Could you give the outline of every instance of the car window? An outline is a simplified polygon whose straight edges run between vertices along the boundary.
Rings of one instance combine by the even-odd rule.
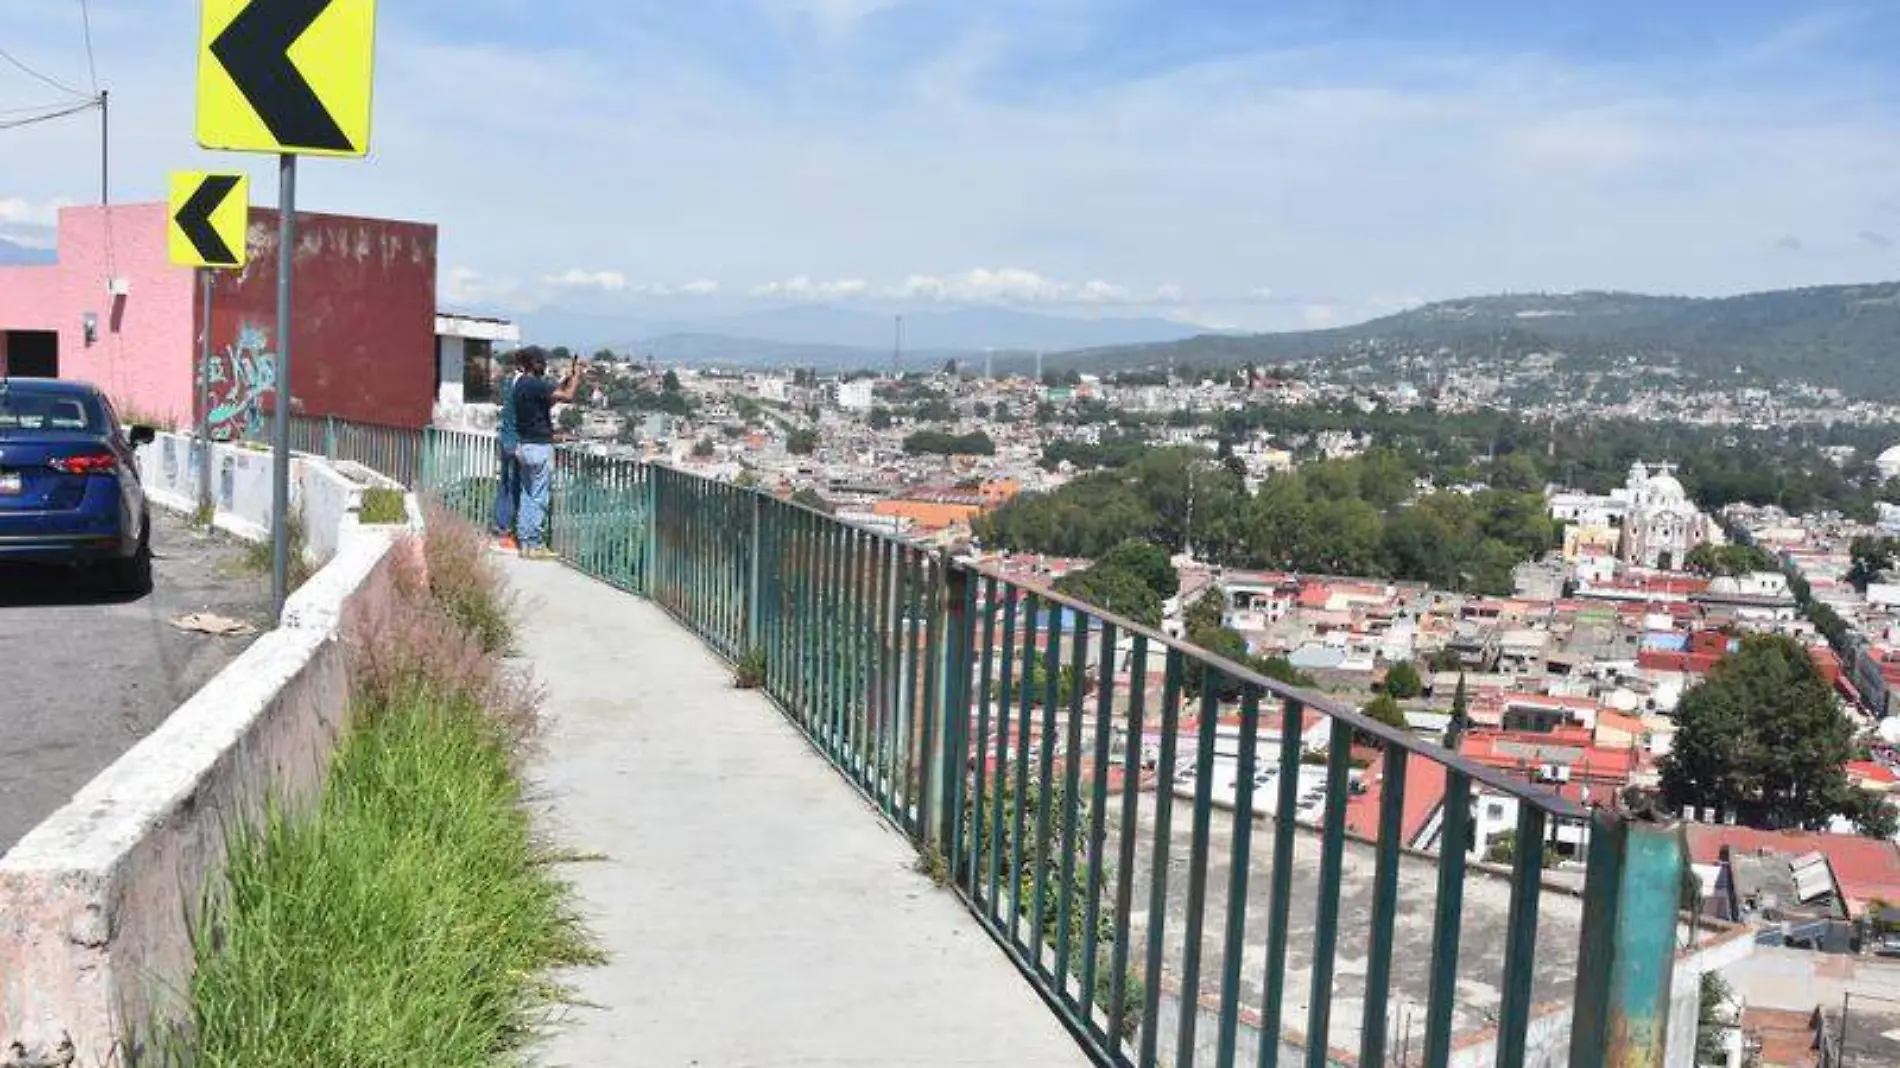
[[[93,406],[83,398],[64,394],[37,393],[17,391],[0,391],[0,434],[37,431],[87,431],[95,428],[98,422]]]

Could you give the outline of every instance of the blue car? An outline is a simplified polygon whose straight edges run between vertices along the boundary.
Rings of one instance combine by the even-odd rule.
[[[109,400],[95,387],[81,382],[0,377],[0,563],[80,565],[91,569],[116,592],[140,596],[151,588],[150,515],[133,449],[155,438],[152,427],[123,428]]]

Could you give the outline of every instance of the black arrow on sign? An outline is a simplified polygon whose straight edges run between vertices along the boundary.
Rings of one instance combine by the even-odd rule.
[[[286,53],[330,5],[333,0],[253,0],[213,42],[210,48],[272,135],[282,145],[293,149],[351,151],[355,147]]]
[[[211,224],[211,216],[222,204],[239,182],[239,177],[230,175],[209,175],[199,186],[173,218],[196,249],[201,259],[212,264],[237,265],[238,258]]]

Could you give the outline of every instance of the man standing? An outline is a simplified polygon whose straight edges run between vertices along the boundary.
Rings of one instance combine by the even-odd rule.
[[[522,494],[519,527],[520,554],[525,559],[549,559],[555,555],[546,543],[553,461],[554,424],[552,414],[554,404],[572,402],[580,381],[579,360],[575,360],[558,389],[546,379],[546,357],[536,349],[528,353],[527,373],[515,383],[513,403],[519,444],[517,453]]]
[[[524,374],[528,359],[527,353],[523,351],[514,354],[500,394],[498,429],[499,479],[494,505],[493,535],[499,548],[510,550],[516,549],[515,528],[521,493],[518,451],[520,443],[514,406],[515,387]]]

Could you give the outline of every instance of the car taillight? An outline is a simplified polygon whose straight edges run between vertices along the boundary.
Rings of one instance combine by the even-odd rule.
[[[47,461],[49,467],[64,473],[77,475],[108,474],[116,472],[118,465],[118,458],[110,453],[98,453],[51,459]]]

